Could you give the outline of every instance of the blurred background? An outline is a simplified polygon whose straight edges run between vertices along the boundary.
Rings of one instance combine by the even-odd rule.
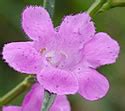
[[[109,79],[110,83],[110,90],[106,97],[98,101],[93,101],[95,102],[88,101],[82,98],[78,95],[73,96],[69,96],[69,99],[71,103],[72,109],[72,111],[125,111],[125,8],[115,8],[100,14],[99,14],[94,17],[93,20],[95,23],[97,31],[102,31],[106,32],[119,42],[121,49],[120,55],[117,61],[117,63],[110,65],[104,66],[98,69],[101,73],[102,73]],[[0,97],[1,97],[15,86],[25,78],[27,76],[18,73],[9,67],[8,66],[2,59],[1,51],[4,44],[9,42],[16,41],[23,41],[27,40],[26,36],[22,30],[21,25],[21,13],[23,9],[24,9],[26,5],[42,5],[42,0],[0,0]],[[56,5],[55,14],[53,20],[54,26],[58,26],[62,20],[63,16],[70,14],[82,12],[86,10],[92,4],[94,0],[56,0]],[[11,104],[20,104],[23,98],[24,94],[22,94],[17,98],[10,103]]]

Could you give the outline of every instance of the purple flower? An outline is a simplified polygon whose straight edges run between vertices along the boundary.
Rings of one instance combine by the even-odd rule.
[[[38,84],[35,84],[32,88],[30,92],[28,92],[28,93],[25,97],[23,101],[22,106],[5,106],[3,107],[3,111],[40,111],[42,103],[43,97],[43,95],[44,91],[42,86]],[[70,111],[70,105],[66,97],[67,96],[57,96],[51,108],[50,107],[50,111]]]
[[[36,74],[39,82],[44,88],[51,92],[55,93],[59,95],[69,94],[73,94],[77,92],[82,96],[88,100],[96,100],[102,98],[107,92],[109,88],[109,84],[107,79],[102,75],[95,69],[106,64],[110,64],[115,62],[118,56],[119,52],[119,47],[118,43],[114,40],[107,34],[102,32],[96,33],[95,30],[94,24],[91,20],[91,17],[86,13],[82,13],[74,15],[66,16],[60,26],[54,29],[50,17],[48,13],[44,8],[35,6],[35,7],[30,6],[25,9],[22,14],[22,26],[24,31],[28,36],[31,40],[27,42],[16,42],[10,43],[5,45],[3,49],[3,57],[9,65],[19,72],[23,73],[32,74]]]

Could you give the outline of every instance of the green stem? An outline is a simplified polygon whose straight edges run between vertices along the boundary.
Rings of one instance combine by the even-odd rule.
[[[97,14],[99,10],[103,5],[106,1],[107,0],[95,0],[95,1],[90,7],[87,12],[91,15],[89,16],[93,16]]]
[[[118,7],[125,7],[125,1],[123,2],[113,2],[111,6],[111,8]]]
[[[35,81],[34,76],[31,76],[31,75],[27,77],[13,89],[2,97],[1,99],[0,97],[0,106],[6,105],[7,104],[14,99],[19,95],[22,93],[30,87],[32,86],[32,85]]]
[[[52,93],[48,92],[50,91],[44,90],[44,95],[42,107],[41,111],[49,111],[49,110],[53,103],[55,99],[56,95]]]
[[[55,2],[55,0],[43,0],[43,8],[44,6],[45,10],[46,8],[49,13],[51,17],[52,18],[54,14]]]
[[[99,11],[100,12],[98,13],[103,12],[110,9],[112,4],[111,0],[108,0],[102,7]]]
[[[98,13],[103,12],[112,8],[119,7],[125,7],[125,0],[124,1],[122,0],[107,0],[107,1],[102,7],[99,11],[100,12]]]
[[[112,8],[119,7],[125,7],[125,0],[107,0],[110,2],[106,3],[109,5],[109,8],[106,9]],[[105,7],[104,5],[102,8]]]

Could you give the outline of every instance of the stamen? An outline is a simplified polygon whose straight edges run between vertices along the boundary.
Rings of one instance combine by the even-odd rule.
[[[42,54],[46,51],[46,48],[41,48],[40,51],[41,55]]]

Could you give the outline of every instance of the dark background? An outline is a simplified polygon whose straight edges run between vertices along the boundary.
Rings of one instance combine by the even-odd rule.
[[[69,96],[70,102],[71,100],[72,111],[125,111],[125,8],[115,8],[100,14],[96,15],[93,19],[95,23],[97,31],[102,31],[106,32],[119,42],[121,49],[120,55],[117,61],[117,63],[110,65],[104,66],[98,69],[99,71],[105,75],[109,79],[110,83],[110,90],[106,97],[98,101],[91,102],[86,100],[82,98],[78,95]],[[13,70],[13,69],[9,68],[7,64],[3,62],[1,53],[3,45],[6,43],[14,41],[22,41],[26,40],[26,37],[24,33],[21,28],[21,13],[23,9],[24,9],[26,5],[42,5],[42,0],[0,0],[0,97],[1,97],[15,86],[16,86],[17,83],[21,82],[26,75],[24,75],[20,74]],[[77,13],[85,11],[91,5],[94,0],[56,0],[56,6],[55,13],[53,21],[55,25],[55,26],[59,25],[62,20],[62,17],[68,14]],[[20,104],[22,100],[24,94],[23,94],[17,98],[9,104]]]

